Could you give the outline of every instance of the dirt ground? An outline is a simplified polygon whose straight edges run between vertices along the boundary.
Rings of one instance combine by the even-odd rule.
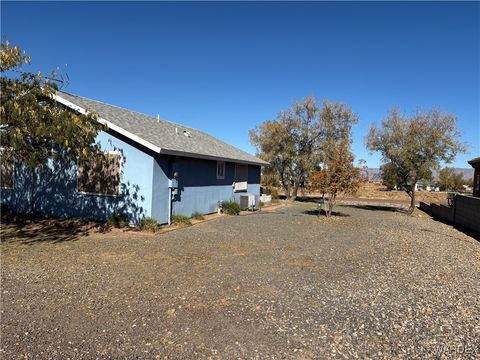
[[[57,228],[54,223],[2,224],[1,265],[1,338],[0,357],[4,359],[98,359],[223,358],[324,359],[365,358],[388,359],[437,358],[478,358],[480,354],[480,244],[477,238],[423,215],[412,217],[394,209],[375,206],[338,206],[334,218],[317,217],[314,205],[303,204],[283,207],[272,212],[223,218],[155,236],[104,231],[86,226]]]

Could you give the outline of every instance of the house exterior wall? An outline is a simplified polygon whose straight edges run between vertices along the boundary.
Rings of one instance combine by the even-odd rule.
[[[226,200],[238,201],[241,194],[249,193],[256,195],[260,195],[260,166],[248,165],[247,192],[234,192],[232,185],[235,177],[235,162],[225,162],[225,175],[223,179],[217,179],[217,161],[211,160],[155,154],[112,130],[99,133],[97,139],[103,151],[118,151],[122,154],[121,183],[121,194],[116,196],[83,194],[77,191],[77,162],[56,159],[36,173],[34,187],[34,211],[49,216],[85,218],[104,221],[115,215],[124,215],[129,222],[136,223],[144,217],[152,217],[161,223],[167,223],[169,215],[169,194],[168,183],[176,170],[179,174],[178,182],[179,186],[178,192],[171,203],[171,211],[173,215],[178,214],[190,216],[195,212],[206,214],[216,212],[219,202]],[[0,201],[8,205],[14,212],[25,213],[30,212],[32,195],[32,177],[29,169],[17,166],[15,170],[14,189],[1,189]]]
[[[159,156],[156,160],[154,167],[153,204],[153,217],[163,223],[168,222],[168,179],[172,178],[175,171],[179,173],[178,182],[178,194],[172,198],[172,215],[183,215],[190,216],[195,212],[206,214],[216,212],[219,202],[227,200],[238,200],[241,192],[234,193],[232,186],[235,174],[235,162],[225,162],[225,175],[223,179],[217,179],[217,161],[182,157],[166,156]],[[260,166],[248,165],[248,184],[247,191],[242,193],[260,194]]]
[[[474,179],[473,190],[473,196],[478,197],[480,198],[480,164],[475,164],[474,167],[474,176],[473,181]]]
[[[154,160],[152,184],[152,217],[160,223],[168,223],[168,211],[169,213],[168,203],[170,194],[169,193],[168,183],[170,171],[169,169],[170,165],[168,157],[156,156]]]
[[[44,168],[37,171],[35,184],[32,188],[32,177],[30,169],[18,165],[15,170],[14,189],[1,189],[0,201],[8,205],[13,211],[22,213],[29,212],[31,208],[32,194],[33,188],[34,211],[48,216],[69,217],[78,217],[99,220],[106,220],[113,215],[124,215],[132,222],[136,222],[143,217],[151,215],[153,164],[153,157],[134,146],[109,133],[101,132],[97,138],[103,151],[121,151],[122,157],[121,194],[115,196],[82,194],[77,191],[77,165],[75,161],[58,160],[51,161]]]

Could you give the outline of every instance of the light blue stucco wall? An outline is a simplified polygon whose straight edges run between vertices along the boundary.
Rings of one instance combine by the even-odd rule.
[[[102,131],[97,138],[103,151],[121,151],[122,157],[121,194],[116,196],[105,196],[81,194],[77,190],[77,165],[75,161],[58,160],[50,161],[48,165],[37,171],[34,195],[35,211],[51,216],[88,218],[98,220],[106,220],[113,215],[124,215],[132,222],[136,222],[146,216],[151,216],[152,210],[152,197],[153,157],[142,150],[116,136]],[[6,203],[14,212],[29,212],[32,199],[32,179],[30,170],[18,165],[15,170],[14,189],[1,189],[0,199],[2,203]]]
[[[213,160],[161,156],[157,162],[159,171],[163,172],[164,176],[160,177],[156,175],[154,177],[154,182],[160,181],[162,186],[154,185],[153,206],[155,210],[157,202],[160,205],[166,198],[168,206],[168,188],[166,192],[162,189],[164,183],[168,181],[168,178],[172,178],[174,172],[178,170],[179,176],[178,181],[179,189],[178,193],[174,198],[172,202],[172,214],[191,216],[195,212],[206,214],[216,212],[219,202],[227,200],[238,200],[241,193],[235,193],[232,186],[235,174],[235,163],[231,162],[226,162],[225,167],[225,175],[224,179],[216,179],[217,161]],[[242,193],[260,194],[260,166],[248,165],[248,187],[247,191]],[[161,222],[165,222],[168,218],[168,210],[161,212]],[[158,193],[154,189],[159,189]],[[165,199],[164,195],[167,194]]]
[[[152,217],[156,219],[160,223],[168,223],[168,208],[169,194],[168,187],[169,161],[168,157],[163,157],[157,156],[154,161],[153,167],[152,188]]]
[[[50,216],[86,218],[105,221],[114,215],[125,215],[129,221],[134,223],[145,217],[151,216],[161,223],[167,223],[169,212],[169,202],[168,179],[172,178],[175,171],[179,173],[178,183],[180,189],[171,204],[172,214],[180,214],[190,216],[195,212],[206,214],[216,211],[219,202],[226,200],[237,200],[242,193],[234,193],[232,186],[235,174],[235,162],[226,162],[224,179],[216,179],[217,161],[155,154],[112,131],[108,133],[102,131],[97,138],[103,151],[121,151],[122,157],[121,195],[115,196],[106,196],[82,194],[77,191],[77,165],[75,161],[68,163],[64,160],[56,160],[37,172],[35,188],[35,211]],[[32,196],[32,177],[28,169],[18,166],[15,170],[15,186],[13,190],[1,189],[0,201],[7,204],[14,212],[29,213]],[[260,195],[260,166],[248,165],[248,193]]]

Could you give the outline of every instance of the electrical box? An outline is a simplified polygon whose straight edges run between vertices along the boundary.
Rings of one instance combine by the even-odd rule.
[[[168,187],[174,189],[178,188],[178,180],[176,179],[169,179],[168,182]]]

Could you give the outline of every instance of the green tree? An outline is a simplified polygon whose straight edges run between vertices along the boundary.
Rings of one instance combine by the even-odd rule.
[[[83,158],[98,154],[99,149],[95,142],[96,134],[103,128],[97,121],[95,114],[82,114],[74,112],[54,100],[54,95],[57,91],[56,74],[45,77],[41,72],[35,73],[23,70],[23,66],[30,64],[30,57],[16,46],[12,46],[8,40],[2,40],[0,50],[0,69],[1,73],[0,86],[0,115],[1,119],[0,144],[2,151],[1,164],[15,162],[29,167],[32,175],[32,194],[31,207],[35,203],[33,199],[36,169],[45,166],[48,160],[62,156],[66,159]]]
[[[382,178],[382,184],[390,191],[396,189],[396,188],[401,181],[402,175],[399,176],[400,169],[397,169],[393,163],[385,163],[380,166],[380,170]]]
[[[345,104],[333,103],[325,101],[320,104],[314,97],[307,97],[301,102],[294,102],[290,109],[280,112],[275,120],[267,121],[250,131],[251,142],[256,146],[259,157],[269,162],[273,171],[276,173],[285,192],[287,199],[295,200],[300,186],[319,165],[325,155],[324,149],[331,145],[326,134],[330,133],[334,136],[340,137],[344,132],[349,132],[351,127],[358,119]]]
[[[465,151],[465,147],[460,140],[460,134],[456,126],[456,116],[438,110],[432,110],[425,112],[418,111],[413,117],[409,118],[400,114],[398,110],[392,110],[388,116],[383,120],[381,127],[372,125],[366,139],[367,148],[371,151],[381,152],[384,169],[386,167],[399,186],[407,192],[411,199],[409,211],[413,212],[415,208],[415,186],[418,181],[431,179],[433,170],[439,168],[441,162],[449,163],[453,161],[458,152]]]
[[[277,174],[274,169],[270,166],[266,166],[262,169],[261,180],[261,184],[262,186],[270,191],[274,188],[278,188],[280,186],[280,182]]]
[[[453,167],[445,167],[439,171],[438,178],[438,184],[441,191],[458,191],[462,190],[465,183],[462,173],[457,173]]]

